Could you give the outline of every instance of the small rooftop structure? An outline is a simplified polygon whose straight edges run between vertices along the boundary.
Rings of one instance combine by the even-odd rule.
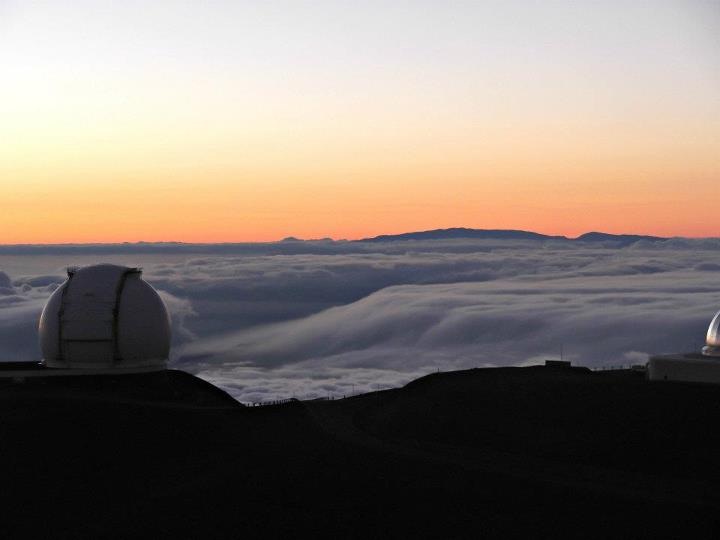
[[[570,361],[562,360],[545,360],[545,367],[552,368],[568,368],[572,367]]]
[[[46,367],[74,370],[109,370],[115,373],[161,370],[166,367],[170,346],[170,320],[166,307],[157,292],[141,278],[141,269],[107,264],[102,264],[76,269],[68,269],[68,279],[52,294],[41,315],[39,326],[40,345]]]
[[[706,336],[706,345],[700,353],[677,354],[654,356],[650,358],[647,364],[647,376],[649,380],[657,380],[697,382],[720,384],[720,312],[718,312],[711,321]]]

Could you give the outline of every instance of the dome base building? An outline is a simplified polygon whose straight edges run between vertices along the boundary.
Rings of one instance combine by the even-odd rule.
[[[647,364],[647,376],[649,380],[658,381],[675,381],[720,384],[720,358],[714,358],[698,353],[659,355],[650,358]]]
[[[647,363],[647,376],[649,380],[696,382],[715,384],[720,384],[720,312],[718,312],[710,323],[706,338],[706,344],[701,353],[677,354],[652,356]]]

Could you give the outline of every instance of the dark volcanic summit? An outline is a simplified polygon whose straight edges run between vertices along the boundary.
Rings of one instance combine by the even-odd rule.
[[[718,530],[720,466],[720,389],[709,385],[647,382],[634,371],[592,372],[580,368],[533,368],[481,369],[428,375],[404,387],[335,401],[292,402],[269,407],[242,407],[217,389],[189,375],[174,371],[104,377],[56,377],[3,383],[0,387],[0,427],[3,518],[0,522],[3,537],[68,538],[147,537],[198,538],[384,538],[499,538],[524,537],[635,538],[711,538]]]
[[[606,243],[621,247],[627,246],[639,241],[659,242],[667,240],[667,238],[645,235],[623,234],[614,234],[598,232],[589,232],[572,239],[562,236],[553,236],[530,231],[506,229],[478,229],[458,227],[456,228],[438,229],[387,235],[382,235],[364,239],[358,241],[377,243],[408,240],[441,240],[464,239],[495,240],[516,240],[537,241],[558,240],[571,242],[578,241],[583,242]]]
[[[493,229],[477,229],[458,227],[457,228],[439,229],[424,231],[412,232],[390,235],[382,235],[361,240],[361,242],[385,242],[403,240],[428,240],[451,239],[482,239],[505,240],[542,240],[559,239],[566,240],[565,236],[551,236],[529,231],[517,230]]]
[[[621,246],[631,245],[639,241],[660,242],[668,240],[667,238],[655,236],[627,234],[613,234],[598,232],[589,232],[579,236],[576,240],[583,242],[608,242],[617,244]]]

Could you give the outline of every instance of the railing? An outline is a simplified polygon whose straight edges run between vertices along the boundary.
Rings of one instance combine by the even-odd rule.
[[[260,407],[285,404],[287,403],[300,401],[295,398],[287,398],[283,399],[269,401],[257,402],[253,402],[243,403],[247,406],[252,407]]]
[[[348,399],[362,395],[378,392],[384,390],[390,390],[396,387],[378,384],[373,385],[375,389],[365,393],[364,392],[347,394],[332,394],[325,396],[309,397],[309,396],[303,399],[294,397],[267,401],[249,402],[242,402],[242,404],[248,407],[262,407],[285,404],[293,402],[307,401],[309,402],[326,401],[330,401]]]
[[[624,370],[641,371],[645,371],[646,367],[644,365],[634,364],[621,364],[619,365],[611,365],[591,367],[591,371],[617,371]]]

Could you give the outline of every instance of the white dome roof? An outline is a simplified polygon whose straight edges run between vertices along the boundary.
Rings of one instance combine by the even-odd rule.
[[[52,294],[42,313],[39,326],[40,343],[46,366],[54,368],[106,369],[134,370],[161,369],[166,366],[170,345],[170,321],[165,305],[156,291],[142,279],[140,270],[107,264],[102,264],[68,271],[68,279]]]
[[[703,348],[703,354],[711,356],[720,356],[720,310],[712,320],[708,329],[706,339],[706,347]]]

